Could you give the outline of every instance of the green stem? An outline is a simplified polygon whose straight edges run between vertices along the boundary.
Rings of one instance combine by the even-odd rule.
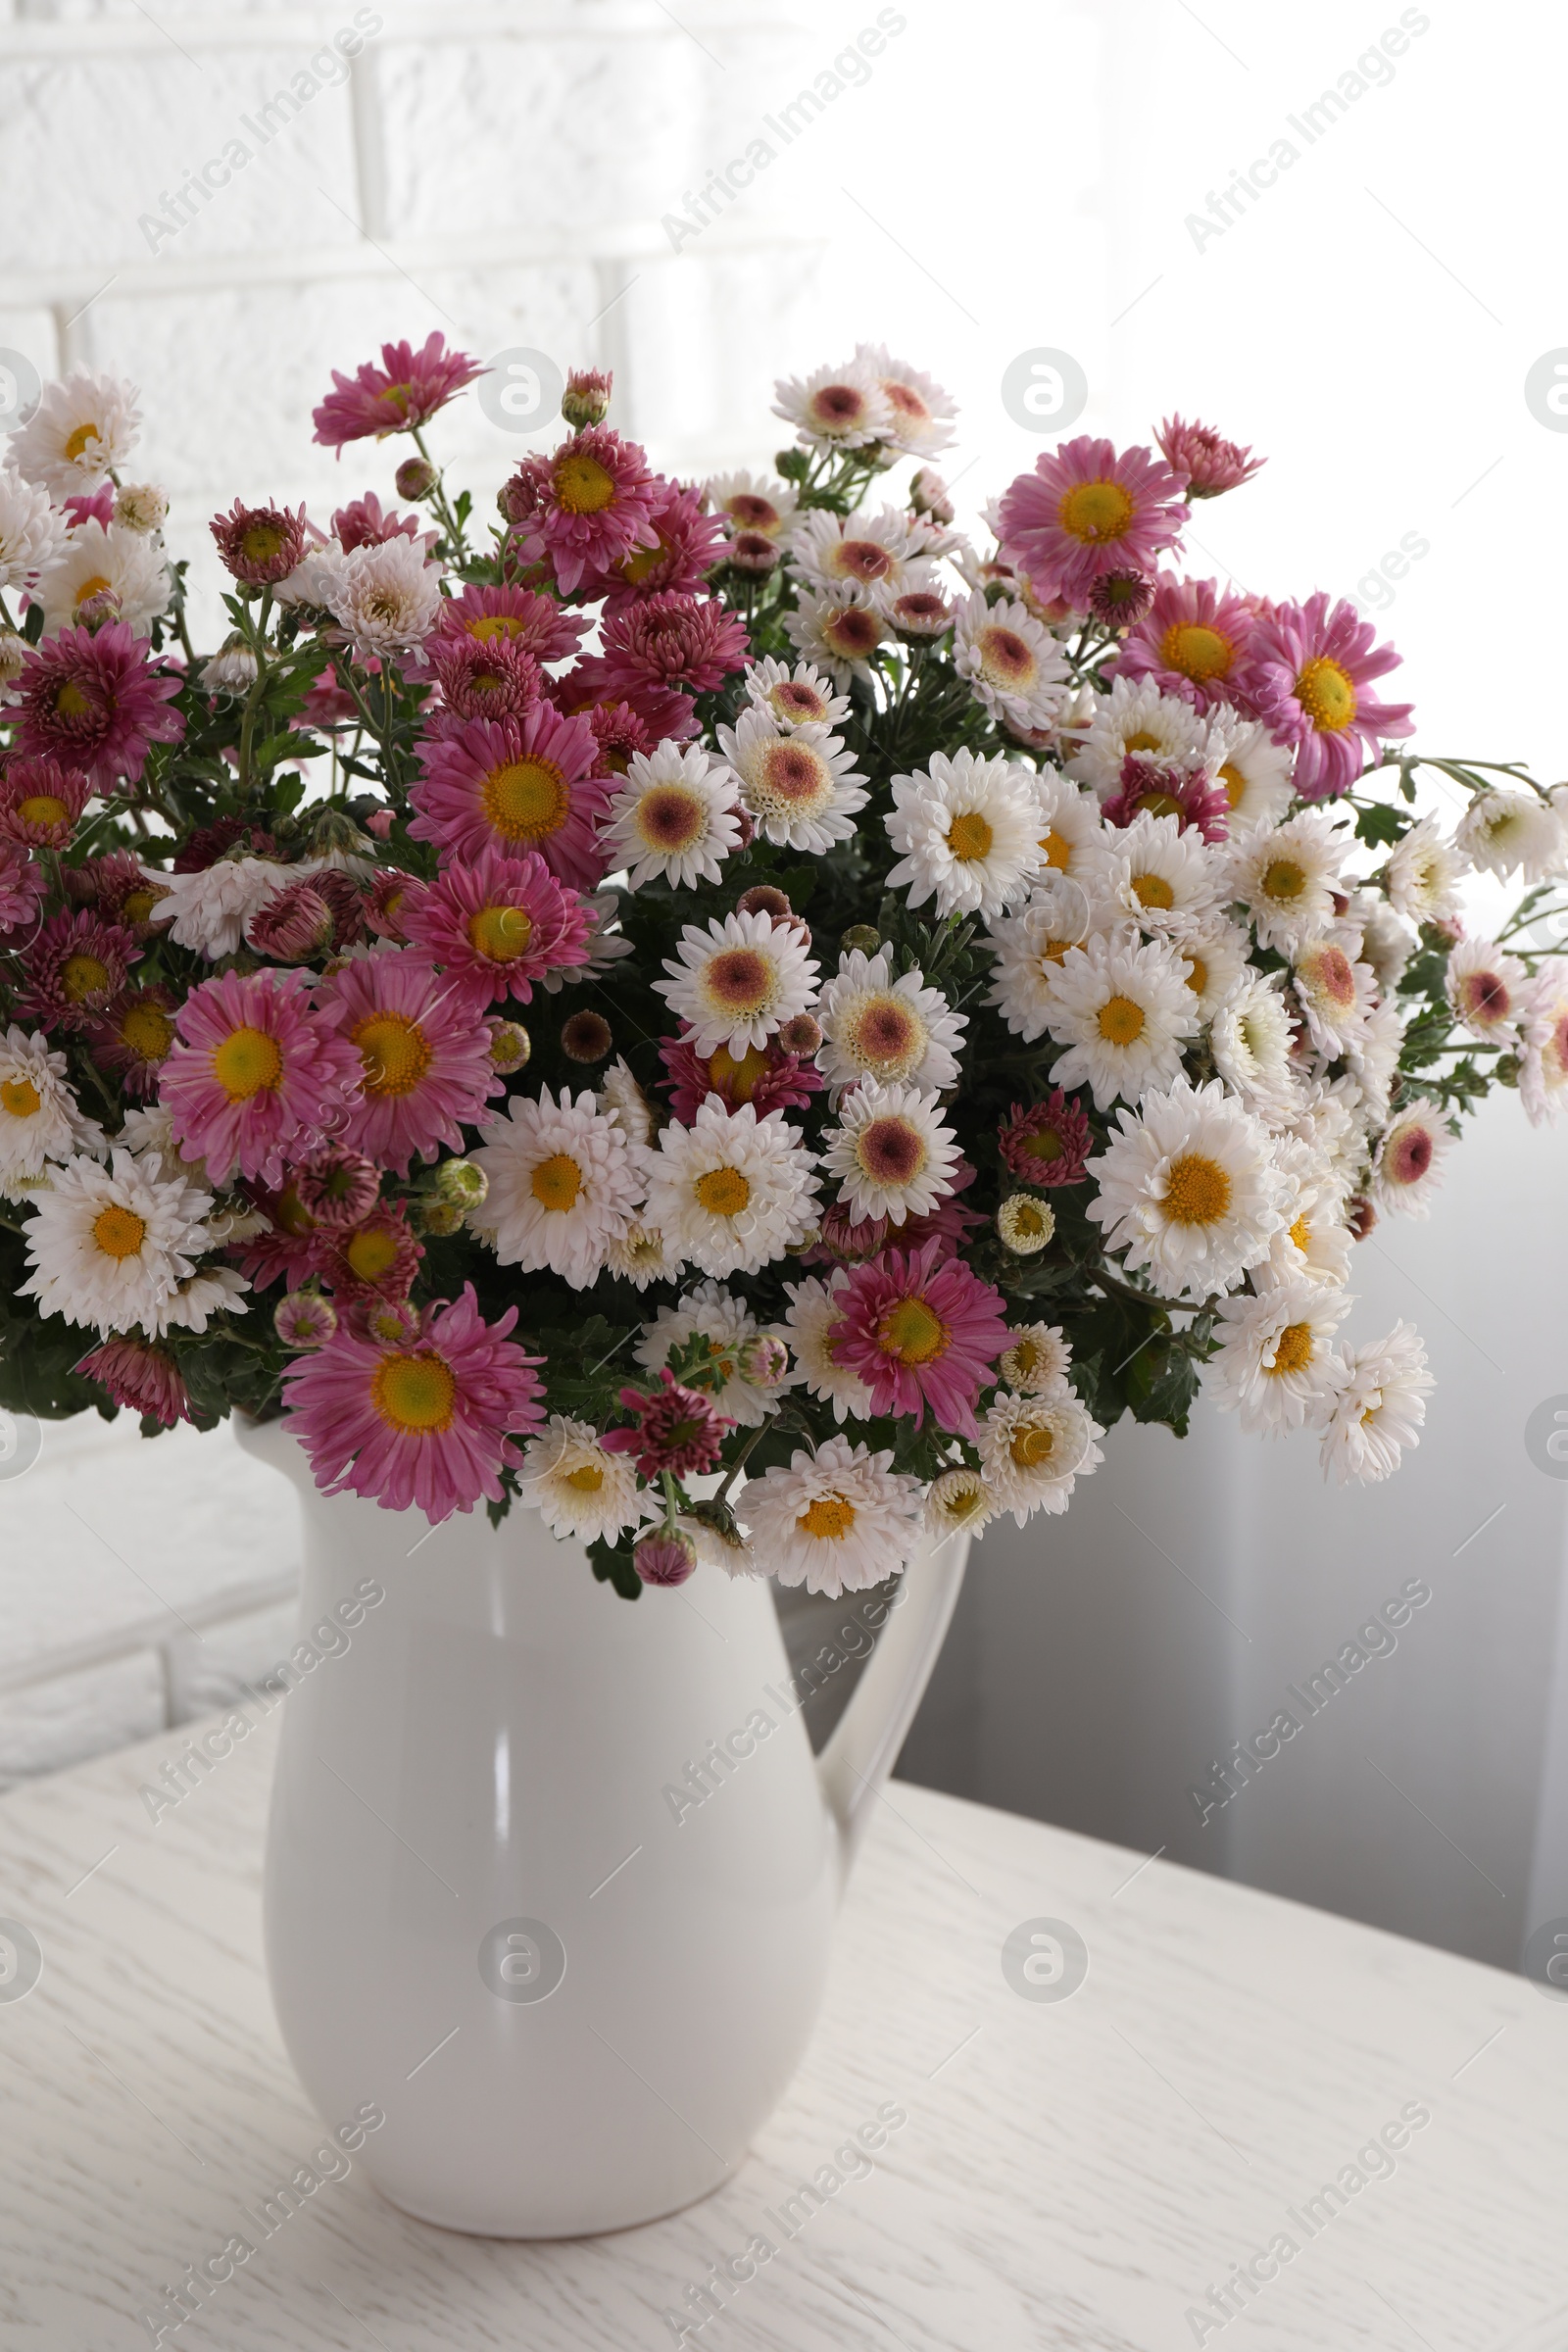
[[[467,560],[468,552],[464,532],[446,497],[442,469],[434,464],[419,426],[412,427],[412,436],[420,455],[435,472],[435,481],[427,495],[435,511],[451,549],[454,563],[461,564]]]
[[[255,722],[263,696],[268,673],[266,635],[272,601],[271,588],[264,589],[255,630],[247,630],[257,662],[257,675],[248,693],[243,712],[238,753],[238,786],[242,794],[248,792],[251,781],[251,763]]]

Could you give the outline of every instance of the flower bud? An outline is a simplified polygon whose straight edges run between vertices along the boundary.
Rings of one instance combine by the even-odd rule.
[[[922,468],[915,473],[910,482],[908,503],[911,511],[941,525],[951,525],[955,518],[955,512],[947,484],[940,474],[929,468]]]
[[[169,501],[165,492],[153,486],[126,484],[120,488],[115,499],[114,519],[122,528],[143,534],[160,530],[169,513]]]
[[[570,1060],[581,1064],[593,1064],[607,1058],[613,1045],[612,1033],[607,1020],[596,1011],[584,1010],[572,1014],[562,1027],[561,1047]]]
[[[93,633],[122,619],[122,610],[120,598],[111,588],[106,587],[77,605],[75,615],[76,625]]]
[[[421,1232],[435,1238],[445,1238],[457,1233],[464,1225],[466,1210],[459,1203],[440,1199],[427,1197],[416,1203],[416,1222]]]
[[[531,1043],[527,1031],[518,1022],[497,1019],[490,1023],[490,1053],[493,1065],[501,1074],[510,1075],[525,1067],[531,1055]]]
[[[697,1566],[697,1551],[692,1540],[679,1530],[668,1532],[662,1530],[643,1539],[635,1547],[633,1559],[637,1574],[644,1584],[666,1588],[679,1586],[689,1579]]]
[[[279,1303],[274,1312],[274,1329],[285,1346],[297,1351],[313,1349],[323,1345],[333,1337],[337,1328],[336,1312],[330,1301],[316,1293],[302,1291],[289,1294]]]
[[[256,655],[238,634],[230,634],[214,657],[210,658],[199,672],[201,685],[211,693],[244,694],[254,682],[258,673]]]
[[[808,1012],[793,1017],[782,1025],[778,1033],[778,1041],[783,1051],[804,1060],[811,1058],[821,1047],[823,1040],[823,1031],[817,1020]]]
[[[419,1336],[421,1325],[418,1310],[407,1299],[395,1300],[374,1298],[364,1308],[365,1326],[369,1337],[379,1345],[390,1348],[406,1346]]]
[[[483,1169],[466,1158],[453,1157],[441,1162],[434,1176],[434,1189],[443,1200],[459,1206],[466,1211],[482,1205],[488,1195],[489,1180]]]
[[[576,431],[602,423],[609,413],[613,379],[612,370],[573,369],[568,373],[561,405],[561,412],[565,421]]]
[[[772,921],[784,921],[792,915],[793,909],[788,895],[774,886],[763,884],[753,886],[744,892],[736,902],[736,912],[744,914],[765,913]]]
[[[772,541],[760,533],[743,531],[732,540],[728,552],[728,561],[733,569],[749,577],[761,578],[768,576],[781,561],[779,551]]]
[[[869,957],[876,956],[882,945],[880,935],[874,927],[866,924],[858,924],[848,927],[841,936],[840,946],[843,953],[848,954],[858,951]]]
[[[246,942],[260,954],[282,963],[305,962],[332,946],[334,927],[332,911],[324,897],[307,880],[285,886],[250,918],[245,927]]]
[[[424,500],[436,486],[439,480],[438,470],[429,461],[419,455],[404,460],[397,468],[394,479],[398,497],[416,502]]]
[[[768,1391],[778,1388],[788,1375],[790,1359],[787,1344],[770,1334],[760,1333],[747,1340],[738,1351],[737,1364],[742,1378],[758,1389]]]
[[[4,692],[22,675],[29,650],[24,639],[15,632],[0,628],[0,693]]]
[[[1022,1257],[1032,1256],[1048,1247],[1055,1230],[1054,1213],[1048,1204],[1027,1194],[1017,1192],[1004,1200],[998,1210],[997,1225],[1002,1244],[1013,1254]]]

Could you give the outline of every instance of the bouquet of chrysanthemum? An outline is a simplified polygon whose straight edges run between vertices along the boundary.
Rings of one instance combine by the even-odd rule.
[[[881,349],[778,389],[796,434],[772,477],[674,483],[607,424],[609,378],[571,375],[560,447],[521,462],[484,533],[428,453],[422,427],[480,371],[435,337],[338,377],[315,418],[322,444],[412,436],[390,510],[369,490],[330,518],[239,503],[210,525],[232,584],[225,642],[197,658],[159,492],[122,479],[139,420],[129,387],[83,373],[46,389],[0,476],[0,1397],[39,1414],[131,1407],[146,1429],[283,1411],[324,1486],[428,1513],[532,1506],[625,1592],[685,1580],[699,1557],[834,1592],[896,1573],[925,1536],[1062,1509],[1121,1413],[1183,1431],[1202,1372],[1251,1430],[1314,1429],[1339,1478],[1383,1478],[1422,1424],[1430,1378],[1414,1332],[1345,1344],[1350,1251],[1382,1212],[1423,1215],[1460,1114],[1498,1082],[1540,1122],[1568,1097],[1568,1007],[1549,889],[1568,859],[1564,808],[1516,765],[1435,761],[1471,799],[1452,839],[1416,815],[1408,710],[1375,691],[1396,660],[1347,603],[1270,604],[1174,569],[1190,501],[1235,488],[1257,463],[1205,428],[1168,421],[1150,450],[1073,439],[1012,483],[994,512],[995,552],[973,552],[928,461],[951,440],[951,402]],[[1465,870],[1519,876],[1529,895],[1495,942],[1465,936],[1457,893]],[[902,504],[862,504],[902,458],[918,463]]]

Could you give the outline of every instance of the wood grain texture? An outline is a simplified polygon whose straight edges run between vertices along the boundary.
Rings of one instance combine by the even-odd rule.
[[[272,1740],[266,1725],[155,1828],[136,1792],[180,1741],[172,1734],[0,1800],[0,1910],[37,1936],[44,1972],[26,1998],[0,2002],[0,2342],[7,2352],[118,2352],[150,2341],[140,2314],[237,2232],[257,2250],[166,2343],[223,2352],[633,2351],[676,2340],[663,2314],[680,2306],[707,2352],[1173,2352],[1198,2340],[1187,2311],[1284,2230],[1301,2249],[1210,2342],[1324,2352],[1561,2352],[1568,2339],[1568,2009],[1513,1977],[1113,1847],[896,1783],[880,1805],[844,1912],[827,2002],[806,2065],[733,2182],[673,2220],[598,2240],[527,2245],[466,2238],[408,2221],[379,2199],[357,2163],[264,2238],[257,2205],[324,2140],[276,2041],[261,1961],[258,1879]],[[1015,1925],[1041,1915],[1069,1921],[1089,1947],[1089,1977],[1067,2001],[1025,2000],[1004,1981],[1000,1949]],[[1394,2161],[1309,2239],[1290,2219],[1410,2101],[1432,2114]],[[888,2101],[908,2114],[872,2162],[787,2238],[778,2206]],[[687,2294],[759,2231],[777,2249],[698,2331]]]

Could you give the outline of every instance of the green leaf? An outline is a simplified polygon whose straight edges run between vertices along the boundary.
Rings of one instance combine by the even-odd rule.
[[[609,1582],[620,1596],[629,1600],[639,1599],[644,1589],[630,1556],[614,1549],[602,1539],[597,1539],[586,1546],[596,1580]]]
[[[1410,822],[1392,805],[1376,803],[1358,810],[1355,828],[1356,838],[1375,846],[1397,844],[1410,828]]]

